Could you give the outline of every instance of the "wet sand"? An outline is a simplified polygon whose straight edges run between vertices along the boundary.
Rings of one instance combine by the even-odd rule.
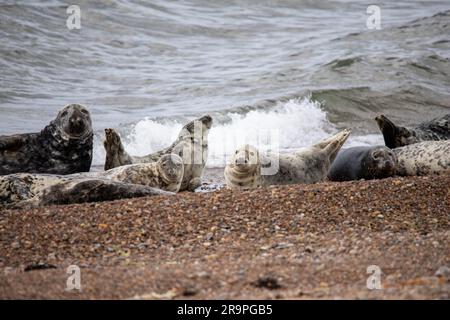
[[[281,186],[242,192],[223,190],[206,193],[183,193],[173,196],[160,196],[102,203],[45,207],[26,211],[0,210],[0,298],[126,299],[205,299],[294,299],[377,298],[450,299],[450,293],[450,186],[450,173],[440,176],[419,177],[336,183],[326,182],[313,185]],[[66,292],[66,267],[77,264],[81,269],[81,291]],[[381,270],[381,290],[369,290],[366,285],[368,265],[377,265]]]

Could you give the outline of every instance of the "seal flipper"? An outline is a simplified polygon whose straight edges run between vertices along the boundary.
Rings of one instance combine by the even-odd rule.
[[[388,148],[395,148],[407,145],[406,139],[413,136],[412,132],[407,128],[395,125],[390,119],[383,115],[378,115],[375,119],[384,138],[385,144]]]
[[[199,188],[197,187],[201,186],[201,179],[198,177],[197,177],[190,180],[187,190],[190,191],[194,192],[196,188]]]
[[[104,169],[107,170],[117,167],[125,165],[132,164],[132,159],[130,155],[126,152],[121,141],[120,137],[114,129],[105,129],[105,134],[104,147],[106,151],[106,157]]]
[[[9,150],[7,149],[12,149],[14,150],[20,148],[25,142],[25,138],[21,135],[11,135],[9,136],[0,136],[0,151]]]
[[[315,145],[313,147],[321,149],[326,155],[327,153],[330,163],[332,163],[333,162],[342,146],[345,142],[349,136],[351,131],[348,129],[344,129],[336,134],[322,141]]]

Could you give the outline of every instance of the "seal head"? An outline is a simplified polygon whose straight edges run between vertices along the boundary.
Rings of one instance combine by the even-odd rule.
[[[92,124],[90,114],[88,110],[84,106],[77,104],[70,104],[63,108],[58,114],[55,120],[52,121],[52,124],[59,129],[63,137],[80,139],[85,136],[92,134]]]
[[[169,184],[173,184],[176,183],[180,184],[182,180],[184,171],[183,161],[178,155],[174,154],[163,155],[157,162],[157,166],[159,173],[164,181]]]
[[[224,171],[225,179],[228,187],[233,188],[254,188],[260,186],[261,182],[261,164],[258,149],[248,144],[236,150],[233,156]]]
[[[367,176],[364,178],[379,179],[389,177],[394,175],[396,171],[397,158],[394,152],[388,148],[383,146],[381,146],[373,149],[364,160],[363,164],[367,172]]]

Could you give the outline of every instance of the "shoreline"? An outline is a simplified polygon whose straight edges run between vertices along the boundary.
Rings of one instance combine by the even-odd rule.
[[[218,190],[214,192],[180,193],[174,196],[159,196],[121,200],[109,202],[44,207],[28,210],[5,210],[0,212],[0,298],[113,299],[327,299],[331,298],[438,299],[450,299],[450,245],[450,173],[438,176],[412,177],[397,177],[380,180],[344,182],[326,182],[310,185],[277,186],[247,191]],[[67,278],[66,267],[75,264],[81,268],[81,292],[69,292],[65,290]],[[382,271],[382,290],[368,290],[366,285],[368,265],[378,265]],[[24,272],[39,266],[48,268]]]

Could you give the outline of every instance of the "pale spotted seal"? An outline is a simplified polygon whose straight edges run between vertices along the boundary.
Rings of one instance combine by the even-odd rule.
[[[242,188],[249,189],[261,186],[291,184],[302,183],[309,184],[323,181],[326,177],[330,167],[340,149],[349,136],[350,131],[346,129],[310,147],[294,153],[284,154],[263,154],[255,147],[247,145],[237,150],[224,170],[225,179],[226,183],[229,188],[238,189]],[[277,169],[271,174],[265,174],[264,170],[268,172],[270,167]]]
[[[105,134],[106,138],[104,142],[106,153],[105,170],[128,164],[145,163],[157,161],[163,155],[173,153],[178,155],[183,159],[184,167],[184,175],[180,191],[188,190],[193,191],[201,185],[201,178],[208,156],[208,134],[212,124],[212,119],[209,115],[205,115],[186,124],[181,130],[176,141],[166,148],[158,152],[141,157],[135,156],[130,156],[125,150],[119,136],[114,129],[105,129]]]
[[[450,140],[446,140],[442,141],[427,141],[393,149],[394,153],[396,154],[398,161],[396,173],[401,176],[410,176],[434,174],[439,174],[445,172],[450,172]]]
[[[376,121],[383,135],[386,146],[390,148],[395,148],[424,141],[431,141],[446,140],[450,139],[450,114],[446,115],[423,123],[412,129],[396,125],[384,115],[381,115],[375,118]]]
[[[390,149],[384,146],[380,146],[370,147],[362,146],[360,147],[354,147],[340,150],[329,171],[328,178],[332,181],[345,181],[365,179],[365,180],[386,178],[395,175],[397,159],[395,153]]]
[[[68,175],[34,174],[22,173],[0,176],[0,204],[7,206],[31,206],[55,203],[73,203],[110,200],[156,194],[165,194],[164,191],[177,192],[181,184],[183,173],[183,165],[182,160],[178,155],[170,154],[161,157],[157,162],[142,164],[128,165],[102,172],[81,173]]]
[[[69,174],[80,172],[86,172],[90,170],[92,160],[93,140],[93,134],[90,115],[88,110],[83,106],[76,104],[72,104],[63,108],[58,114],[56,118],[39,133],[35,133],[19,134],[7,136],[0,136],[0,175],[4,175],[21,172],[34,173]]]

